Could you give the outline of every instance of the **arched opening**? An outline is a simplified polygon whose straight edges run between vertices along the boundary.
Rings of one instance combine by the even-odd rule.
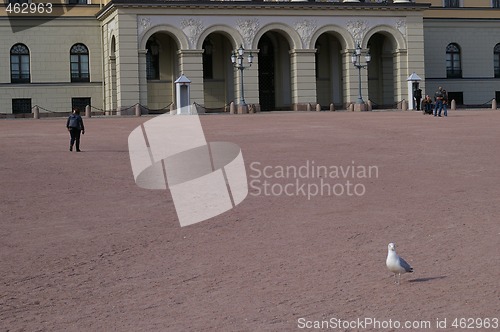
[[[110,58],[110,67],[111,89],[111,109],[113,110],[117,109],[117,92],[116,71],[116,41],[115,36],[113,36],[111,41]]]
[[[175,86],[174,82],[180,74],[178,68],[178,59],[177,55],[178,47],[176,41],[167,33],[158,32],[150,36],[146,43],[146,67],[142,70],[146,70],[147,86],[147,107],[151,110],[165,110],[174,101],[175,95]]]
[[[205,39],[203,43],[203,73],[204,95],[205,108],[222,108],[234,100],[234,73],[230,58],[232,48],[230,40],[223,33],[210,33]]]
[[[259,50],[258,59],[259,71],[258,69],[259,85],[259,98],[260,106],[262,111],[282,110],[291,110],[291,86],[290,46],[287,40],[280,34],[274,31],[270,31],[265,33],[260,39],[258,45]]]
[[[315,67],[316,73],[317,101],[320,105],[328,105],[332,103],[339,107],[344,104],[342,72],[343,74],[342,58],[341,54],[342,48],[340,41],[335,35],[327,33],[323,33],[317,40],[315,44],[316,52],[316,63]]]
[[[395,81],[396,83],[395,74],[394,55],[395,49],[393,39],[381,33],[376,33],[368,40],[368,48],[370,49],[371,61],[368,67],[368,95],[374,107],[381,108],[386,108],[393,107],[398,101],[395,94]]]

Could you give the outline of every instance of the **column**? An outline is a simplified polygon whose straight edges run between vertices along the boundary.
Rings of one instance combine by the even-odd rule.
[[[178,52],[179,58],[180,72],[186,76],[191,82],[190,90],[191,104],[195,102],[201,105],[204,105],[204,96],[203,73],[203,49],[198,50],[179,50]]]
[[[138,50],[139,68],[139,103],[145,107],[148,103],[147,78],[147,70],[146,59],[147,49],[142,49],[144,50]]]
[[[118,20],[118,30],[116,36],[116,65],[117,87],[117,109],[122,110],[126,110],[126,114],[133,114],[134,110],[132,106],[139,102],[139,63],[137,49],[137,23],[135,15],[119,15]]]
[[[292,109],[297,111],[300,110],[306,110],[308,102],[315,106],[317,99],[316,89],[315,58],[316,49],[295,49],[290,51],[291,61],[292,102]]]

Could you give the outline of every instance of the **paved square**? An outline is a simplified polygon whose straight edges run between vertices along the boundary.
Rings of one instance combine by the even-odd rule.
[[[68,152],[69,136],[65,128],[65,118],[0,120],[1,182],[0,257],[0,328],[12,331],[296,331],[301,323],[332,319],[353,320],[371,318],[381,321],[429,321],[435,331],[436,319],[447,319],[448,329],[455,318],[498,318],[500,259],[500,172],[500,111],[455,111],[447,118],[437,118],[416,112],[373,112],[369,113],[329,112],[274,113],[249,115],[208,115],[200,117],[208,141],[229,141],[241,146],[249,180],[255,180],[246,199],[234,209],[196,225],[180,228],[169,192],[140,189],[133,181],[126,141],[131,130],[151,118],[85,118],[86,133],[82,138],[82,153]],[[312,195],[309,199],[298,191],[265,196],[261,183],[268,179],[276,192],[288,184],[327,184],[345,183],[347,178],[365,190],[361,195]],[[378,172],[375,178],[351,173],[340,179],[316,175],[280,177],[279,167],[290,170],[313,164],[343,170],[373,166]],[[395,242],[399,253],[414,267],[415,273],[404,275],[400,286],[395,285],[385,265],[388,242]]]

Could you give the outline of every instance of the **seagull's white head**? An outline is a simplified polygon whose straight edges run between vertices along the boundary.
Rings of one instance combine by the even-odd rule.
[[[388,250],[391,251],[395,251],[395,247],[396,247],[394,243],[389,243],[388,246]]]

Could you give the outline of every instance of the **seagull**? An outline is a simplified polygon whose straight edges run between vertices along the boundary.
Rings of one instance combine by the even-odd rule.
[[[401,274],[407,273],[412,273],[413,269],[405,260],[397,255],[395,249],[395,243],[388,243],[388,253],[386,261],[386,265],[389,270],[394,273],[395,281],[396,284],[399,284],[401,276]]]

